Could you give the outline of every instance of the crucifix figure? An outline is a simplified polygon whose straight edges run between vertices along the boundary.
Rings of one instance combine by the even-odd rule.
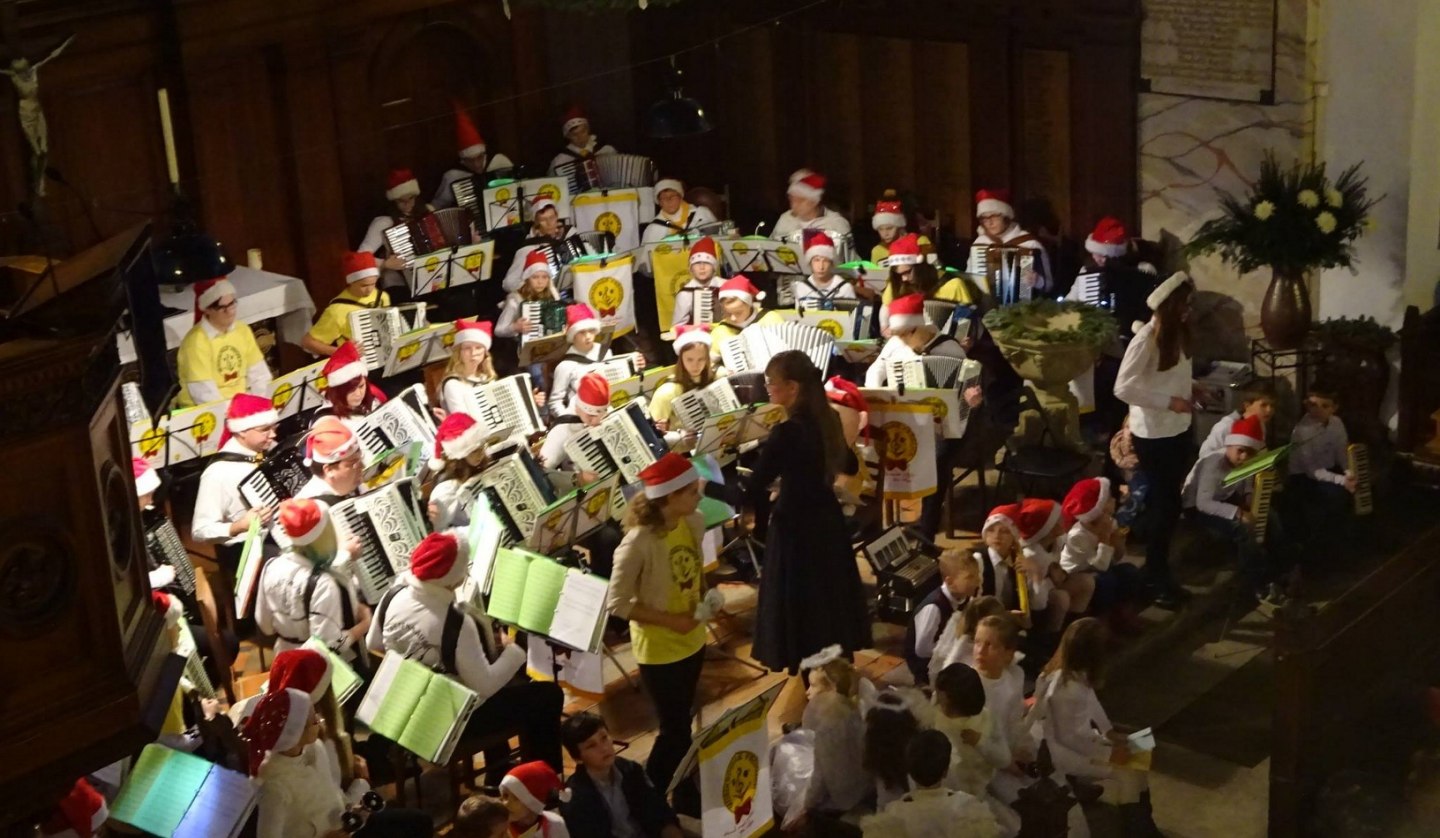
[[[8,68],[0,71],[9,77],[17,92],[19,122],[32,150],[31,167],[32,189],[35,197],[43,197],[45,193],[45,174],[48,152],[48,139],[46,123],[39,97],[39,87],[38,72],[40,68],[58,56],[76,37],[72,35],[35,64],[23,56],[12,58]]]

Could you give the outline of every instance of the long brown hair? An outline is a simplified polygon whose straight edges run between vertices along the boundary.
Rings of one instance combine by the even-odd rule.
[[[1066,629],[1055,653],[1042,670],[1042,674],[1056,674],[1064,681],[1080,678],[1090,687],[1098,688],[1103,680],[1107,635],[1105,624],[1095,618],[1088,617],[1077,620]]]
[[[1156,338],[1159,354],[1158,371],[1165,371],[1175,367],[1182,357],[1189,357],[1191,334],[1189,324],[1183,316],[1194,290],[1193,284],[1187,280],[1164,300],[1155,311],[1156,322]]]
[[[922,261],[911,266],[911,271],[905,279],[901,277],[891,268],[888,280],[888,286],[893,300],[911,293],[921,293],[929,300],[941,285],[941,277],[937,268],[928,262]],[[910,287],[908,291],[904,286],[907,282]]]
[[[707,386],[715,380],[714,367],[708,362],[710,349],[703,344],[697,343],[685,347],[678,353],[670,380],[680,385],[682,392],[687,392]],[[683,359],[683,353],[690,351],[692,347],[699,347],[706,352],[707,363],[699,380],[692,379],[686,370]]]
[[[843,429],[839,418],[831,408],[823,386],[821,374],[807,355],[797,350],[787,350],[773,356],[766,368],[765,375],[772,380],[777,378],[799,384],[799,392],[790,412],[792,418],[800,418],[819,430],[823,448],[826,484],[833,483],[836,475],[844,469],[848,448],[845,442]]]
[[[623,529],[627,531],[639,527],[657,529],[665,525],[664,511],[673,494],[657,499],[651,499],[642,492],[631,499],[628,506],[622,523]]]

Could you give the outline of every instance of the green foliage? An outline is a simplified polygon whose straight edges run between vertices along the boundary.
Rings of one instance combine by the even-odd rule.
[[[1117,324],[1111,314],[1094,306],[1074,301],[1058,301],[1047,299],[1038,299],[994,309],[984,315],[983,322],[987,329],[1004,341],[1030,341],[1044,343],[1084,343],[1098,348],[1108,346],[1117,337]],[[1079,313],[1078,327],[1067,329],[1052,328],[1051,323],[1058,315]]]
[[[1378,200],[1367,197],[1367,179],[1359,175],[1359,164],[1349,167],[1331,184],[1324,164],[1295,164],[1283,170],[1270,152],[1262,163],[1259,177],[1249,195],[1239,197],[1222,191],[1219,195],[1223,216],[1206,222],[1184,249],[1187,256],[1193,257],[1217,251],[1226,262],[1246,273],[1268,265],[1278,273],[1296,275],[1315,268],[1352,267],[1353,243],[1365,232],[1369,211]]]
[[[1328,319],[1317,324],[1313,328],[1312,334],[1319,339],[1322,345],[1338,348],[1357,348],[1384,353],[1397,341],[1397,333],[1368,316],[1359,318],[1340,318]]]

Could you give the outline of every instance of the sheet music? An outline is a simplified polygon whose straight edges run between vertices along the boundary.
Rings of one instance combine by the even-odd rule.
[[[548,634],[554,640],[575,649],[593,652],[598,651],[599,629],[605,619],[608,579],[572,570],[565,576]]]
[[[483,492],[476,496],[470,510],[470,525],[468,535],[470,551],[470,576],[482,594],[488,594],[495,562],[504,530],[497,514],[491,507],[489,498]]]
[[[169,836],[174,833],[193,804],[213,766],[203,759],[153,743],[145,746],[125,786],[116,800],[111,812],[111,818],[155,835]]]
[[[257,802],[258,788],[246,775],[217,766],[211,768],[185,816],[173,834],[173,838],[232,838],[240,832]]]

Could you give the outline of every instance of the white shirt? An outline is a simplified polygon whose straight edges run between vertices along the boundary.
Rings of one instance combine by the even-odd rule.
[[[231,523],[239,519],[247,510],[239,490],[239,483],[256,468],[254,462],[234,462],[215,460],[205,467],[200,479],[192,519],[192,539],[207,543],[239,543],[244,535],[231,536],[229,529]],[[257,453],[242,445],[237,437],[232,436],[219,450],[221,452],[252,457]]]
[[[643,228],[641,239],[641,244],[650,244],[685,231],[695,230],[705,225],[715,224],[717,220],[712,212],[706,207],[683,202],[680,210],[674,214],[668,214],[658,209],[654,219]],[[642,266],[642,271],[649,272],[649,264]]]
[[[330,495],[339,495],[324,479],[318,476],[312,476],[308,482],[295,495],[296,499],[318,498]],[[346,498],[355,496],[357,491],[341,497]]]
[[[565,151],[553,157],[549,170],[549,174],[554,175],[558,167],[565,164],[586,156],[597,156],[603,154],[613,154],[617,153],[615,148],[609,144],[597,147],[597,139],[593,136],[584,148],[567,143]]]
[[[547,404],[553,416],[574,413],[570,403],[578,388],[579,381],[590,369],[592,365],[565,357],[556,366],[553,374],[551,391],[547,400]],[[587,352],[581,353],[572,346],[568,349],[566,354],[579,354],[593,362],[599,359],[602,344],[595,342]]]
[[[1012,663],[999,679],[990,679],[980,672],[980,679],[986,694],[986,708],[992,712],[994,724],[1003,737],[1010,754],[1007,764],[1015,759],[1033,757],[1035,747],[1024,726],[1025,709],[1024,700],[1024,675],[1018,664]]]
[[[1348,436],[1343,423],[1338,416],[1332,416],[1324,426],[1307,414],[1300,419],[1291,434],[1292,447],[1289,454],[1289,474],[1306,476],[1318,481],[1343,485],[1346,479],[1346,471],[1348,467]]]
[[[462,505],[463,496],[459,490],[462,482],[448,478],[438,483],[431,492],[430,503],[436,505],[437,513],[433,528],[436,533],[456,527],[463,527],[469,524],[468,511]]]
[[[462,379],[458,377],[448,378],[442,382],[441,391],[442,405],[447,414],[452,413],[471,413],[474,403],[470,395],[476,385],[488,383],[484,378],[477,378]]]
[[[969,793],[944,788],[917,789],[890,803],[879,813],[865,818],[862,822],[863,835],[867,838],[994,838],[1000,834],[999,825],[987,806]]]
[[[582,422],[566,422],[557,424],[550,429],[542,445],[539,455],[540,463],[548,470],[565,470],[572,465],[569,455],[563,448],[570,440],[587,429]]]
[[[717,291],[726,281],[717,273],[708,282],[702,283],[692,276],[682,287],[676,296],[672,316],[672,328],[681,325],[686,325],[692,322],[695,297],[694,291],[708,288]],[[714,316],[720,316],[718,310]]]
[[[832,274],[829,281],[822,284],[812,275],[794,284],[793,288],[797,308],[803,307],[808,309],[821,307],[826,301],[843,300],[856,300],[857,298],[853,285],[842,277]]]
[[[1047,741],[1057,773],[1062,776],[1068,774],[1096,778],[1109,776],[1111,772],[1108,762],[1113,748],[1104,737],[1113,727],[1092,688],[1076,677],[1061,680],[1059,672],[1041,675],[1037,683],[1035,693],[1037,700],[1029,722],[1034,725],[1036,734]]]
[[[341,817],[349,804],[358,803],[370,786],[365,780],[356,779],[344,793],[339,786],[339,777],[334,774],[323,743],[317,741],[308,746],[297,757],[271,752],[258,774],[259,781],[257,838],[316,838],[341,828]]]
[[[372,620],[367,637],[368,648],[378,653],[392,650],[433,669],[442,666],[442,637],[446,613],[455,601],[454,592],[438,584],[416,580],[407,573],[404,582],[388,603],[383,624],[377,619]],[[487,660],[475,620],[467,617],[462,624],[455,652],[456,672],[449,675],[475,692],[482,702],[500,690],[525,665],[525,651],[515,645],[505,647],[493,664]]]
[[[783,239],[801,230],[808,229],[824,230],[845,235],[851,232],[851,225],[841,214],[827,207],[822,207],[822,213],[815,218],[803,222],[788,209],[781,214],[770,234],[771,239]]]
[[[348,598],[353,615],[362,601],[347,573],[343,575],[326,570],[319,573],[308,612],[305,607],[304,592],[314,571],[313,561],[290,551],[265,563],[261,575],[255,613],[256,625],[266,634],[277,636],[276,652],[298,648],[311,636],[319,638],[332,650],[349,660],[355,659],[358,654],[353,637],[345,632],[352,627],[344,623],[342,598]],[[344,566],[350,558],[342,549],[334,562],[338,566]]]
[[[357,252],[377,254],[382,248],[388,249],[388,245],[384,236],[384,232],[398,223],[391,215],[381,215],[372,219],[362,240],[357,248]]]
[[[1192,368],[1190,358],[1182,353],[1177,363],[1168,370],[1159,371],[1159,349],[1156,337],[1156,321],[1152,319],[1141,327],[1127,346],[1114,387],[1115,396],[1129,405],[1130,428],[1134,436],[1149,439],[1159,439],[1177,436],[1189,430],[1192,419],[1191,413],[1177,413],[1169,410],[1170,398],[1175,397],[1189,402],[1192,398]]]
[[[1098,537],[1081,522],[1077,521],[1070,529],[1065,539],[1060,559],[1061,567],[1068,573],[1080,572],[1088,570],[1103,572],[1111,565],[1115,551],[1109,543],[1101,543]]]
[[[917,611],[914,618],[915,634],[915,655],[920,658],[931,658],[935,652],[937,644],[937,629],[941,629],[940,622],[940,607],[932,603],[926,605]],[[962,605],[953,595],[942,580],[941,589],[952,608],[952,616],[960,611]]]
[[[890,386],[888,376],[888,361],[913,359],[919,356],[907,343],[897,336],[888,338],[876,359],[865,372],[865,388],[885,388]]]
[[[1234,411],[1220,419],[1213,427],[1200,447],[1197,458],[1203,459],[1212,454],[1219,453],[1226,449],[1225,440],[1235,423],[1241,416],[1240,411]]]

